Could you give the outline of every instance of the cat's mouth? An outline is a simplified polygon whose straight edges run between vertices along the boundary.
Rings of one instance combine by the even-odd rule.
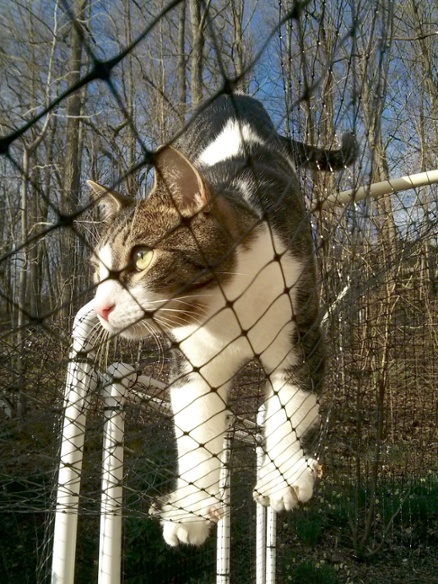
[[[120,336],[129,340],[140,340],[152,335],[156,335],[158,333],[165,332],[158,326],[151,317],[144,317],[131,323],[122,323],[116,324],[112,321],[111,317],[107,319],[103,318],[100,314],[98,316],[101,326],[113,336]]]
[[[108,313],[102,313],[102,311],[96,310],[101,326],[113,336],[119,336],[131,340],[140,340],[150,336],[154,336],[158,334],[167,334],[173,330],[195,324],[201,325],[205,317],[206,309],[205,304],[195,301],[190,302],[174,299],[164,303],[161,307],[153,311],[142,311],[141,315],[137,314],[137,318],[130,322],[126,318],[120,318],[119,312],[116,308],[112,311]]]

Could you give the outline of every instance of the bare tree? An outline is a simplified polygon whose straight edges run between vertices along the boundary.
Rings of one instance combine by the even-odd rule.
[[[191,100],[192,110],[196,109],[202,100],[203,96],[203,59],[204,37],[204,17],[205,13],[202,8],[203,4],[197,0],[189,0],[190,19],[192,44],[191,45]]]
[[[67,225],[71,227],[69,216],[79,207],[79,202],[81,158],[81,124],[80,117],[82,106],[82,98],[81,91],[76,91],[66,100],[66,129],[65,150],[62,187],[62,196],[60,202],[60,211],[62,219]],[[61,314],[65,316],[71,316],[74,306],[73,300],[74,294],[74,276],[77,266],[75,266],[76,252],[76,239],[71,229],[65,229],[61,252]],[[70,39],[70,46],[67,81],[70,86],[74,86],[80,78],[82,58],[83,40],[82,22],[84,18],[87,0],[75,0],[74,7],[74,13],[75,19],[71,26]]]

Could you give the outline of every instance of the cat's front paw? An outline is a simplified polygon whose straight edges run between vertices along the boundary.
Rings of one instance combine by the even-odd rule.
[[[253,495],[256,502],[266,506],[270,506],[274,511],[279,512],[285,510],[291,510],[300,503],[305,503],[312,497],[314,485],[317,478],[322,477],[322,468],[315,459],[303,459],[286,472],[282,472],[271,462],[263,466],[260,472],[260,477],[254,490]]]
[[[219,521],[223,515],[223,504],[215,497],[192,493],[190,497],[186,494],[179,491],[175,491],[163,501],[153,504],[149,512],[160,517],[163,533],[164,540],[171,546],[176,546],[180,544],[200,545],[204,543],[208,536],[211,527]],[[192,499],[185,508],[177,502]],[[192,502],[195,497],[197,502]]]

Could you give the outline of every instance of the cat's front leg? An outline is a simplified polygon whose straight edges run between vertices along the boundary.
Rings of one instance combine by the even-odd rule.
[[[266,404],[265,431],[265,454],[258,481],[254,490],[254,497],[257,502],[272,507],[275,511],[290,510],[299,504],[307,502],[312,497],[315,480],[321,475],[321,468],[318,462],[307,453],[303,447],[307,435],[317,428],[319,421],[318,404],[316,395],[284,380],[281,376],[273,376],[268,392]]]
[[[199,545],[203,543],[207,537],[211,526],[219,520],[223,513],[223,506],[219,491],[219,477],[224,435],[226,426],[227,408],[226,404],[227,386],[212,390],[200,374],[191,374],[187,383],[171,387],[171,399],[174,418],[178,457],[178,478],[176,490],[169,495],[158,512],[162,522],[164,539],[171,547],[181,543]]]

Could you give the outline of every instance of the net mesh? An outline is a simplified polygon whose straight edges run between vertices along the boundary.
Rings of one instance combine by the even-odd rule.
[[[354,165],[337,174],[302,171],[300,179],[312,226],[320,285],[322,320],[328,352],[327,372],[320,404],[323,422],[317,451],[325,472],[310,503],[277,517],[277,582],[430,582],[434,579],[438,524],[436,348],[437,302],[437,186],[428,186],[322,210],[320,202],[335,192],[436,168],[436,7],[435,3],[315,1],[266,3],[255,0],[147,2],[128,1],[38,0],[29,4],[5,1],[0,8],[2,43],[0,54],[0,167],[1,179],[0,250],[0,453],[0,578],[6,582],[49,582],[65,384],[74,315],[95,293],[89,259],[99,237],[99,224],[84,181],[89,178],[141,199],[152,185],[151,152],[180,133],[200,103],[221,94],[245,90],[263,103],[280,134],[323,147],[335,148],[343,131],[354,131],[361,151]],[[151,505],[174,488],[177,463],[172,419],[165,405],[171,365],[170,342],[161,338],[132,343],[119,338],[103,343],[97,335],[95,369],[103,373],[112,362],[125,362],[162,383],[164,388],[138,386],[126,399],[123,495],[123,582],[160,581],[203,584],[215,580],[215,541],[211,534],[203,546],[170,548],[164,543],[159,522],[149,514]],[[231,459],[231,581],[254,582],[256,569],[254,484],[256,479],[257,412],[263,399],[266,376],[254,360],[237,373],[228,405],[234,416]],[[76,582],[96,581],[101,487],[102,432],[106,408],[97,389],[89,397],[79,512]]]

